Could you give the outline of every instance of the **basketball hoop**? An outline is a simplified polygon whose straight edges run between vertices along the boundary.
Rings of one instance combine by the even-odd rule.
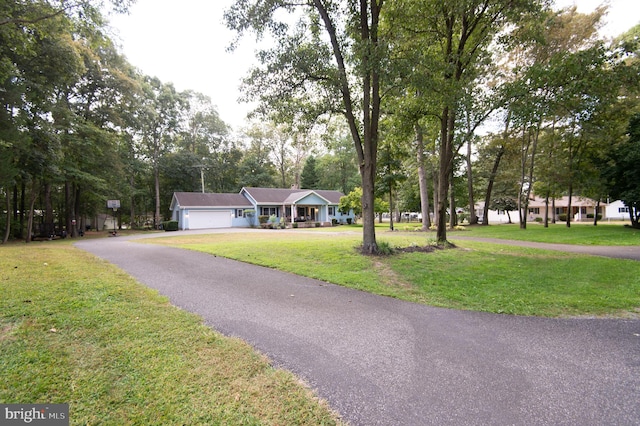
[[[107,206],[108,210],[109,208],[113,210],[113,223],[114,227],[112,236],[116,236],[117,235],[116,226],[116,221],[115,214],[120,206],[120,200],[107,200]]]

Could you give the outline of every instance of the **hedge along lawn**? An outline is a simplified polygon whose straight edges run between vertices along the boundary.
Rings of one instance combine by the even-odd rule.
[[[151,243],[171,245],[200,251],[282,270],[373,293],[436,306],[500,313],[556,317],[589,316],[637,317],[640,311],[640,262],[596,257],[467,241],[456,242],[458,248],[434,251],[430,253],[416,252],[374,257],[361,255],[356,249],[361,241],[361,235],[338,233],[314,233],[298,231],[267,230],[256,233],[210,234],[145,240]],[[378,232],[377,242],[387,241],[391,246],[404,247],[434,244],[430,234],[402,232]]]
[[[465,231],[453,231],[447,235],[453,238],[457,235],[490,238],[494,238],[564,244],[622,246],[640,246],[640,230],[625,226],[619,222],[613,223],[602,222],[597,225],[583,223],[573,224],[568,228],[565,223],[550,224],[546,229],[542,224],[534,223],[528,223],[525,230],[520,229],[518,224],[504,224],[484,226],[468,226]]]
[[[337,417],[290,373],[272,368],[266,359],[240,340],[227,338],[203,325],[200,318],[171,306],[166,298],[139,284],[122,272],[65,242],[54,241],[0,247],[0,369],[3,379],[0,389],[0,403],[70,403],[70,424],[190,424],[222,425],[231,424],[339,424]]]

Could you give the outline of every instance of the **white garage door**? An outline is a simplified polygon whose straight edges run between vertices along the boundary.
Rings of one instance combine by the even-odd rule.
[[[231,211],[192,211],[189,213],[188,224],[188,228],[191,229],[226,228],[230,228],[232,224]]]

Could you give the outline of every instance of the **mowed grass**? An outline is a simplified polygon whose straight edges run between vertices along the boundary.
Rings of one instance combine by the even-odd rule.
[[[429,253],[416,252],[374,257],[361,255],[356,248],[361,242],[361,234],[345,233],[343,228],[339,233],[268,230],[257,232],[184,236],[146,240],[152,243],[183,247],[282,270],[373,293],[435,306],[500,313],[555,317],[588,316],[637,317],[640,312],[640,262],[605,258],[468,241],[456,241],[457,248],[433,251]],[[386,232],[378,230],[377,239],[395,247],[423,246],[433,244],[432,233],[402,232]],[[459,231],[470,236],[472,232]]]
[[[473,225],[475,226],[462,225],[461,229],[447,230],[447,238],[453,238],[460,236],[506,239],[550,243],[584,245],[632,246],[640,246],[640,229],[635,229],[620,222],[599,222],[598,226],[593,226],[592,222],[586,223],[574,223],[568,228],[565,223],[550,224],[546,229],[542,224],[533,222],[527,224],[527,229],[521,230],[518,224],[493,224],[489,226]],[[414,233],[421,230],[421,222],[401,222],[394,224],[394,231]],[[331,232],[350,233],[362,233],[362,224],[353,224],[331,228]],[[376,232],[381,233],[389,231],[389,221],[382,223],[376,223]],[[435,231],[428,231],[425,235],[429,238],[435,238]],[[316,232],[326,232],[326,228],[311,228]]]
[[[0,403],[70,403],[70,424],[153,425],[243,425],[338,424],[337,416],[290,373],[272,368],[267,360],[238,339],[227,338],[203,325],[201,318],[173,307],[166,298],[139,284],[122,272],[63,241],[0,246],[0,366],[3,382],[0,386]]]
[[[488,238],[494,238],[551,243],[583,245],[630,246],[640,246],[640,229],[636,229],[617,223],[602,222],[597,227],[592,224],[580,223],[567,227],[565,223],[550,224],[546,229],[542,224],[534,223],[528,223],[526,229],[520,229],[518,224],[505,224],[485,226],[468,226],[465,231],[452,231],[451,236],[459,235]]]

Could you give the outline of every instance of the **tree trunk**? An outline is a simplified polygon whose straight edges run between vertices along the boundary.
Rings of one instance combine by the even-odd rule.
[[[392,190],[390,186],[389,197],[389,203],[390,223],[390,230],[392,231],[394,230],[393,215],[394,207],[393,203],[393,199]],[[381,216],[382,218],[382,213]]]
[[[74,199],[73,194],[72,185],[69,181],[65,181],[65,210],[64,214],[65,222],[65,229],[69,236],[74,236],[73,227],[74,229],[73,220],[73,209]]]
[[[155,201],[154,224],[154,229],[159,229],[160,225],[160,192],[159,171],[159,167],[156,163],[154,170],[155,196]],[[115,221],[115,215],[114,218]]]
[[[418,172],[420,196],[422,219],[422,223],[421,230],[425,232],[428,231],[431,225],[430,218],[429,193],[425,167],[424,136],[421,126],[418,124],[415,125],[416,139],[416,143]]]
[[[548,228],[548,222],[549,202],[549,197],[550,193],[547,189],[547,191],[545,195],[545,206],[544,223],[544,227],[547,228]]]
[[[436,239],[439,244],[447,243],[446,232],[447,225],[446,216],[449,184],[452,171],[453,149],[453,132],[455,124],[455,112],[448,107],[445,107],[441,119],[441,140],[439,152],[440,156],[438,179],[438,211],[437,232]]]
[[[131,195],[130,196],[130,222],[131,226],[134,226],[135,222],[135,180],[133,174],[130,175],[129,182]]]
[[[471,163],[472,150],[472,146],[471,137],[467,142],[467,153],[466,157],[467,169],[468,190],[469,208],[470,213],[469,220],[469,224],[475,224],[479,221],[476,215],[475,204],[473,185],[472,162]]]
[[[509,111],[506,118],[505,123],[505,128],[502,135],[502,143],[499,148],[495,159],[489,179],[485,196],[485,201],[483,211],[483,218],[482,225],[488,225],[488,215],[493,186],[494,184],[502,156],[504,155],[506,149],[505,147],[506,143],[509,133],[510,122],[511,118],[511,111]]]
[[[370,163],[361,167],[363,189],[362,202],[363,237],[363,243],[362,248],[365,253],[373,254],[377,252],[377,246],[375,232],[375,215],[374,211],[375,189],[373,182],[375,181],[375,165]]]
[[[24,224],[25,219],[26,203],[26,185],[24,180],[21,185],[20,205],[19,224],[19,237],[21,240],[24,236],[25,222]]]
[[[600,207],[600,199],[598,199],[596,203],[596,206],[594,212],[594,221],[593,225],[596,226],[597,226],[598,222],[598,214]]]
[[[632,228],[636,229],[640,229],[640,206],[639,204],[634,202],[629,205],[629,214]]]
[[[505,152],[504,144],[502,144],[499,149],[494,162],[487,186],[483,210],[483,216],[482,225],[489,225],[488,219],[490,202],[492,193],[492,190],[500,163],[501,159]]]
[[[44,194],[45,214],[44,219],[45,217],[45,222],[46,226],[53,225],[54,221],[54,217],[51,196],[51,185],[48,181],[44,186]]]
[[[437,208],[439,204],[438,201],[438,174],[434,167],[432,171],[433,189],[433,195],[434,217],[434,221],[437,227],[439,213],[438,208]]]
[[[72,232],[71,236],[74,238],[78,237],[78,232],[81,226],[80,222],[81,214],[81,190],[78,185],[74,185],[75,189],[74,194],[74,199],[72,217]]]
[[[571,227],[571,221],[573,213],[572,212],[572,194],[573,190],[572,183],[569,184],[568,195],[568,203],[567,212],[566,223],[566,227]]]
[[[32,188],[31,201],[30,199],[27,226],[27,233],[25,241],[28,243],[32,241],[33,226],[34,208],[35,202],[37,197],[37,193],[36,189],[37,185],[33,182]]]
[[[358,157],[362,184],[363,251],[369,253],[377,253],[377,247],[375,232],[375,218],[374,207],[379,117],[380,117],[380,83],[379,64],[374,51],[378,46],[378,26],[382,2],[360,0],[359,21],[360,37],[363,44],[371,49],[363,54],[361,68],[362,100],[360,104],[362,109],[362,123],[363,135],[360,134],[360,127],[355,119],[354,104],[348,79],[346,63],[338,37],[336,27],[331,19],[325,3],[320,0],[314,0],[313,3],[323,22],[331,43],[334,57],[338,66],[340,87],[345,115]]]
[[[453,186],[454,184],[454,177],[452,172],[450,176],[449,189],[449,207],[450,215],[449,226],[451,230],[458,224],[454,190]]]
[[[4,236],[2,241],[3,245],[7,243],[10,235],[11,227],[11,218],[12,214],[11,205],[11,199],[8,189],[6,192],[6,226]]]
[[[535,129],[534,128],[533,142],[531,142],[531,136],[530,131],[527,137],[527,145],[526,150],[523,150],[524,155],[522,163],[522,178],[521,189],[519,199],[522,198],[522,190],[525,180],[527,158],[526,154],[529,153],[530,162],[529,163],[528,174],[526,177],[528,184],[524,196],[525,200],[524,205],[524,211],[520,210],[521,217],[520,224],[520,229],[526,229],[527,222],[528,206],[533,184],[533,178],[538,140],[542,123],[542,116],[540,118]],[[530,145],[531,149],[529,150]]]

